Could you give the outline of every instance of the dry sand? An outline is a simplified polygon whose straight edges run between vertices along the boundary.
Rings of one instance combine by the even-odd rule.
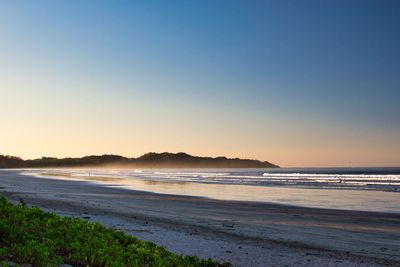
[[[32,177],[20,174],[14,170],[0,170],[0,194],[11,200],[18,201],[21,197],[30,205],[35,205],[63,216],[73,216],[92,221],[97,221],[109,227],[125,231],[141,239],[148,240],[167,247],[171,252],[195,255],[204,258],[212,258],[221,262],[228,261],[238,266],[400,266],[400,214],[348,211],[296,207],[273,204],[236,201],[224,201],[172,195],[163,195],[103,186],[87,182],[58,180]]]

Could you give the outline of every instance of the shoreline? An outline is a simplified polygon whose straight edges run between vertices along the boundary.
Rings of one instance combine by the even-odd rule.
[[[17,170],[1,170],[0,175],[0,194],[11,200],[18,201],[21,197],[30,205],[35,205],[62,215],[81,217],[99,221],[109,227],[119,225],[123,229],[133,229],[132,234],[139,238],[155,242],[176,253],[195,254],[201,257],[209,257],[221,261],[230,261],[235,265],[241,266],[249,263],[253,266],[262,266],[266,262],[279,266],[290,265],[307,266],[311,265],[346,266],[352,265],[363,266],[374,266],[400,264],[400,214],[342,210],[333,210],[241,201],[231,201],[161,194],[102,186],[88,182],[60,180],[33,177],[19,174]]]
[[[288,206],[357,211],[378,212],[400,214],[400,206],[397,200],[399,195],[397,191],[389,190],[380,190],[369,188],[360,189],[354,188],[336,188],[301,186],[288,186],[266,185],[260,186],[249,184],[233,184],[200,182],[158,179],[153,179],[146,175],[141,179],[137,174],[134,180],[124,176],[117,177],[109,176],[105,173],[98,175],[89,176],[83,174],[73,175],[67,171],[55,173],[52,171],[40,170],[40,172],[23,172],[26,174],[41,178],[62,179],[66,180],[87,181],[106,186],[121,188],[137,191],[147,191],[145,192],[167,195],[175,195],[191,197],[197,197],[218,200],[238,201],[255,203],[280,204]]]
[[[205,196],[181,195],[166,193],[161,193],[143,190],[132,189],[124,185],[109,183],[106,183],[110,181],[127,180],[126,178],[115,178],[95,176],[96,177],[80,176],[72,176],[61,174],[40,173],[36,174],[28,174],[22,174],[25,176],[31,176],[36,178],[40,178],[54,180],[62,180],[69,181],[86,182],[93,185],[137,192],[142,192],[150,195],[172,197],[180,198],[179,197],[214,201],[212,200],[221,201],[234,202],[260,205],[267,205],[285,208],[310,209],[314,210],[344,212],[361,212],[370,213],[377,216],[380,214],[385,215],[400,215],[400,212],[396,211],[363,210],[332,208],[305,206],[272,202],[244,200],[231,200],[214,198]],[[345,188],[341,189],[335,188],[301,187],[288,188],[291,189],[301,189],[339,191],[339,190],[346,191],[352,191],[357,192],[360,190]],[[394,191],[382,190],[364,189],[365,191],[380,192],[387,192],[391,193]],[[177,182],[155,181],[150,181],[156,184],[169,183],[175,183]],[[208,185],[208,183],[180,182],[182,183],[199,185],[197,184],[204,184]],[[280,186],[275,186],[272,185],[263,187],[267,188],[280,188]],[[149,180],[143,179],[136,179],[142,182],[149,182]]]

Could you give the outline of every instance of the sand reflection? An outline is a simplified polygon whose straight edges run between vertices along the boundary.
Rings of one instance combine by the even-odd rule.
[[[357,190],[313,189],[301,188],[293,188],[277,186],[265,186],[210,184],[173,181],[164,181],[134,178],[118,178],[102,176],[78,176],[67,173],[52,173],[40,173],[41,177],[72,180],[78,180],[92,182],[112,187],[122,187],[133,190],[145,191],[163,194],[180,195],[202,197],[223,200],[231,200],[246,201],[265,202],[308,207],[354,210],[374,211],[391,212],[400,213],[400,205],[398,197],[398,193],[392,192]]]

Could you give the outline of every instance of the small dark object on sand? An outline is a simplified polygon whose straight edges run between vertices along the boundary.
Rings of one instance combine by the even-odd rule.
[[[234,228],[235,224],[236,223],[231,222],[227,221],[229,222],[224,222],[223,221],[222,226],[230,228]]]

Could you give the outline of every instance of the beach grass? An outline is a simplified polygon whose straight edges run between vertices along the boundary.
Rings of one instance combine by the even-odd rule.
[[[178,255],[170,252],[152,242],[145,242],[123,232],[107,228],[99,223],[94,223],[72,217],[60,217],[52,213],[42,211],[37,207],[28,208],[24,205],[9,203],[6,198],[0,197],[0,261],[2,266],[6,266],[8,262],[23,264],[29,263],[35,266],[58,266],[62,264],[69,264],[75,266],[230,266],[229,262],[221,264],[210,259],[200,259],[195,256]]]

